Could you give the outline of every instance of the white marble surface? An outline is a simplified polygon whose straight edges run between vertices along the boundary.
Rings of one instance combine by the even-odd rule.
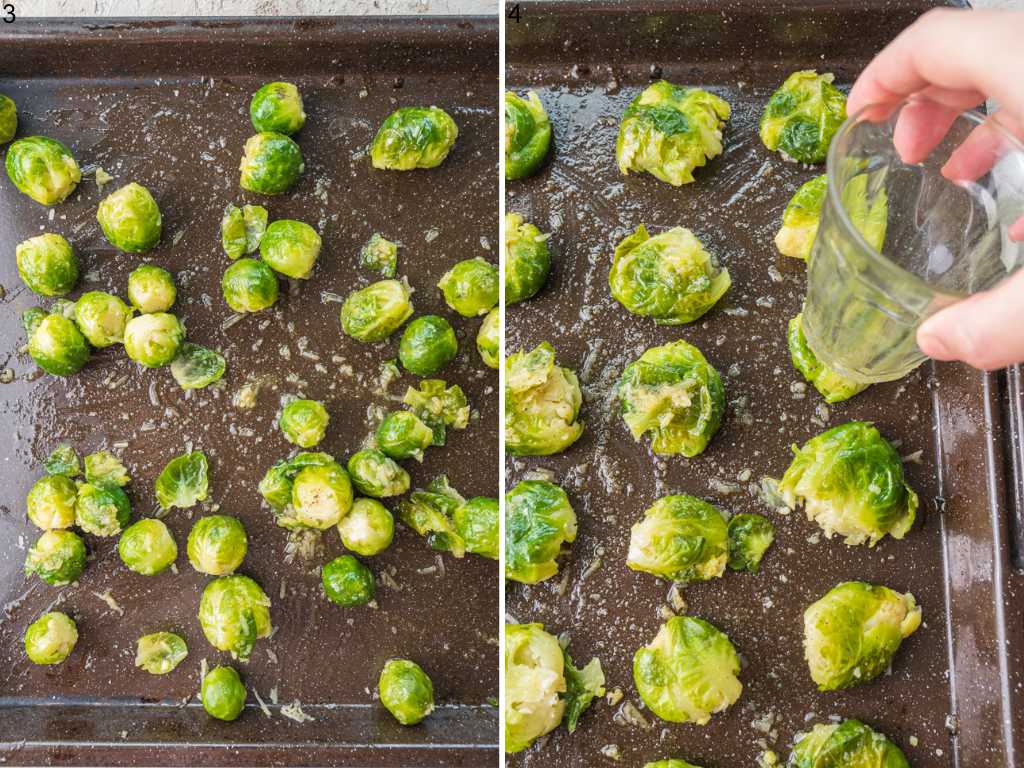
[[[497,13],[498,0],[13,0],[20,15],[25,17],[168,16],[262,16],[333,15],[484,15]]]

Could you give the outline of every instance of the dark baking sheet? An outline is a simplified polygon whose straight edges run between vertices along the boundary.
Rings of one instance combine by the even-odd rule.
[[[338,303],[320,298],[323,291],[342,295],[376,278],[356,266],[359,248],[375,230],[402,242],[400,270],[413,284],[416,312],[438,312],[452,319],[461,341],[460,355],[442,375],[462,385],[480,418],[411,470],[415,487],[445,471],[465,495],[494,495],[497,488],[496,373],[482,366],[473,342],[479,322],[451,316],[434,284],[451,263],[476,254],[497,260],[496,113],[497,29],[492,19],[383,20],[349,19],[58,22],[22,21],[4,28],[0,43],[0,90],[19,102],[20,136],[39,132],[67,142],[82,165],[100,165],[116,178],[107,192],[133,179],[152,189],[164,213],[164,238],[146,257],[118,254],[103,240],[94,217],[100,194],[91,175],[54,214],[0,183],[0,286],[0,368],[11,368],[17,377],[0,388],[0,417],[8,437],[0,472],[0,639],[0,759],[9,764],[282,764],[491,766],[496,760],[497,628],[496,563],[479,558],[443,558],[444,572],[416,573],[437,566],[437,556],[413,532],[401,529],[392,548],[369,562],[374,571],[388,570],[401,589],[379,586],[379,609],[342,609],[325,601],[312,568],[343,551],[335,531],[325,533],[326,553],[313,564],[282,562],[286,531],[275,526],[255,487],[266,468],[290,449],[273,424],[282,394],[299,392],[324,401],[333,419],[323,449],[345,458],[366,436],[369,405],[395,406],[375,385],[379,365],[397,353],[397,336],[385,344],[365,347],[340,334]],[[24,498],[47,453],[63,440],[86,452],[123,442],[135,515],[154,513],[153,481],[165,462],[190,443],[211,457],[211,501],[244,521],[251,539],[243,571],[259,580],[273,600],[274,638],[258,642],[252,661],[240,669],[251,692],[246,713],[232,725],[207,718],[195,698],[200,660],[228,662],[205,642],[195,615],[205,578],[188,566],[183,547],[195,511],[175,510],[165,518],[179,543],[178,573],[146,578],[127,572],[113,551],[117,540],[88,538],[92,561],[79,584],[59,591],[21,575],[24,549],[38,534],[25,519]],[[16,277],[14,244],[43,229],[64,233],[73,243],[87,273],[77,290],[108,289],[124,295],[127,273],[142,260],[162,264],[178,274],[180,312],[191,340],[220,349],[229,361],[224,387],[185,395],[166,371],[141,371],[119,349],[98,353],[80,375],[64,379],[40,376],[21,348],[20,312],[37,301]],[[249,125],[248,98],[261,83],[283,77],[298,83],[309,117],[298,137],[307,168],[292,194],[260,200],[273,218],[299,218],[320,229],[325,246],[311,280],[283,288],[277,308],[222,328],[230,314],[218,287],[228,262],[219,245],[219,220],[225,203],[257,200],[238,189],[237,168]],[[451,112],[461,134],[446,164],[433,171],[397,174],[372,171],[364,150],[383,117],[400,105],[437,104]],[[419,659],[434,680],[439,708],[421,727],[401,728],[372,697],[383,661],[398,654]],[[36,667],[26,662],[20,642],[24,627],[56,600],[77,619],[82,637],[72,657],[57,668]],[[135,638],[160,628],[181,632],[191,655],[175,673],[156,678],[133,667]],[[299,699],[314,723],[261,715],[251,689],[266,699],[275,685],[282,704]],[[265,380],[254,411],[233,408],[232,394],[255,377]],[[109,590],[125,611],[120,617],[93,594]],[[405,376],[389,390],[399,397],[413,377]]]
[[[569,632],[574,658],[601,657],[610,689],[621,687],[629,701],[642,707],[630,674],[633,652],[651,639],[661,622],[669,585],[624,567],[630,527],[654,500],[669,493],[690,492],[734,512],[767,512],[738,477],[779,476],[789,463],[789,445],[849,419],[873,419],[904,455],[923,452],[906,470],[922,501],[918,524],[905,539],[857,549],[816,536],[818,528],[798,515],[772,515],[779,534],[758,575],[734,575],[685,589],[688,610],[727,631],[745,660],[742,699],[704,727],[664,723],[646,712],[650,729],[619,724],[616,707],[598,701],[571,737],[561,728],[543,744],[508,760],[513,767],[612,765],[601,747],[618,744],[625,766],[676,756],[706,767],[751,766],[765,745],[786,757],[794,734],[830,717],[859,717],[895,738],[915,766],[1012,767],[1022,758],[1022,579],[1010,569],[1002,421],[996,379],[956,365],[924,366],[903,380],[878,386],[825,412],[813,389],[800,400],[785,343],[785,324],[799,309],[805,285],[803,264],[778,255],[772,242],[783,208],[796,187],[817,172],[787,163],[764,149],[756,135],[760,110],[773,89],[794,69],[832,70],[847,87],[874,53],[928,6],[916,2],[683,3],[521,3],[521,23],[508,22],[507,76],[509,89],[537,89],[554,123],[554,157],[538,177],[508,186],[507,206],[551,233],[555,269],[544,292],[507,313],[509,352],[550,339],[561,363],[579,372],[585,396],[585,436],[563,455],[508,461],[509,487],[531,469],[548,468],[568,492],[580,518],[580,536],[562,561],[562,576],[533,587],[508,583],[506,607],[510,620],[543,622],[555,633]],[[643,443],[634,443],[613,408],[612,389],[623,367],[646,348],[680,338],[696,344],[723,375],[730,408],[720,431],[700,458],[655,458]],[[802,611],[836,583],[857,577],[912,592],[924,607],[925,624],[904,645],[889,675],[844,693],[818,694],[807,673],[802,650]],[[695,324],[670,329],[631,315],[610,297],[606,279],[616,242],[642,222],[657,232],[679,224],[691,228],[730,270],[734,285],[716,308]],[[647,175],[620,176],[614,161],[615,138],[622,111],[639,90],[658,77],[707,88],[727,99],[734,110],[725,132],[725,153],[697,172],[695,184],[675,189]],[[715,492],[708,482],[716,479],[741,486],[739,493]]]

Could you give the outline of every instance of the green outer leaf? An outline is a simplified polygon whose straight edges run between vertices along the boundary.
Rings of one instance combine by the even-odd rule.
[[[62,475],[71,478],[81,475],[81,469],[79,457],[75,449],[68,444],[64,443],[55,448],[43,464],[48,475]]]
[[[225,359],[217,352],[197,344],[185,341],[182,346],[176,358],[170,364],[171,374],[182,389],[196,389],[203,388],[221,379],[226,369]]]
[[[208,481],[208,462],[206,456],[200,451],[194,451],[171,460],[164,468],[155,482],[155,492],[160,508],[166,510],[174,507],[188,508],[207,498],[209,486]]]
[[[600,660],[595,657],[583,669],[577,669],[568,653],[563,650],[567,688],[562,697],[566,700],[566,707],[563,717],[563,722],[571,735],[576,729],[579,718],[590,705],[594,698],[603,696],[605,692],[605,678],[601,665]]]

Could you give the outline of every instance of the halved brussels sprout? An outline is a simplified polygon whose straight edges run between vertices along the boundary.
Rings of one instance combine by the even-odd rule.
[[[61,663],[71,654],[78,640],[77,626],[71,618],[62,612],[48,612],[29,625],[24,636],[24,643],[27,656],[34,663],[40,665],[49,665]]]
[[[664,579],[683,583],[709,580],[722,576],[728,559],[728,532],[726,519],[716,507],[698,498],[687,495],[670,495],[660,499],[647,509],[643,519],[632,527],[627,562],[629,568],[658,576]]]
[[[9,97],[0,93],[0,145],[8,143],[14,138],[17,128],[17,112],[16,103]]]
[[[277,523],[283,527],[293,528],[297,527],[325,530],[334,526],[351,510],[354,497],[351,481],[346,471],[334,461],[327,464],[306,466],[298,471],[293,480],[290,513],[279,517]]]
[[[244,709],[247,693],[244,685],[235,669],[227,666],[218,666],[208,672],[202,680],[200,697],[205,710],[210,716],[223,721],[233,721],[241,714]]]
[[[128,277],[127,292],[130,303],[142,313],[147,314],[169,311],[174,304],[177,296],[175,281],[171,273],[162,267],[150,264],[144,264],[133,270]]]
[[[622,240],[617,246],[608,279],[612,296],[632,313],[653,318],[658,325],[676,325],[694,322],[712,308],[726,292],[732,283],[728,270],[719,266],[715,257],[708,253],[693,233],[682,227],[676,227],[650,238],[644,225],[640,225],[635,232]]]
[[[391,659],[385,665],[379,677],[378,688],[381,703],[395,718],[400,724],[409,726],[418,724],[434,710],[434,694],[432,682],[429,677],[419,665],[409,660],[401,659]]]
[[[375,434],[380,450],[389,457],[396,460],[412,458],[422,462],[423,453],[426,448],[433,444],[433,430],[411,411],[395,411],[386,415],[378,427]]]
[[[531,298],[542,289],[549,275],[551,262],[547,241],[549,236],[544,234],[534,225],[525,221],[521,215],[516,213],[507,213],[505,238],[506,248],[504,269],[505,301],[506,306]]]
[[[259,248],[261,259],[277,272],[292,279],[308,279],[320,253],[322,242],[320,237],[312,227],[300,221],[284,219],[272,222],[267,228],[261,240]]]
[[[480,496],[469,499],[455,509],[452,519],[455,529],[464,542],[467,551],[494,560],[499,559],[499,501],[494,498]]]
[[[444,274],[438,283],[447,304],[451,309],[464,317],[474,317],[486,314],[497,305],[499,296],[498,271],[494,266],[481,257],[476,257],[458,262]]]
[[[222,247],[230,259],[235,260],[244,255],[253,253],[258,249],[267,228],[268,216],[267,210],[263,206],[244,205],[241,209],[230,203],[226,208],[221,224]]]
[[[470,414],[470,408],[463,390],[457,384],[446,388],[446,381],[438,379],[422,380],[418,389],[408,387],[402,402],[433,431],[432,445],[443,446],[446,442],[446,432],[448,427],[460,430],[465,429],[468,425]]]
[[[465,499],[451,486],[446,476],[442,475],[434,479],[426,490],[418,490],[399,503],[399,512],[402,522],[420,535],[426,538],[429,546],[434,550],[450,552],[456,558],[464,557],[467,545],[456,529],[453,518],[458,507],[465,503]]]
[[[177,457],[167,463],[155,481],[154,488],[157,500],[162,511],[175,507],[186,509],[207,498],[209,489],[208,472],[208,460],[202,451],[194,451]]]
[[[84,531],[99,536],[114,536],[120,534],[130,519],[131,507],[128,497],[121,488],[114,484],[99,486],[88,483],[79,486],[75,507],[75,524]]]
[[[121,560],[132,571],[147,576],[156,575],[171,566],[177,558],[177,544],[166,525],[159,519],[146,518],[138,521],[125,529],[120,538],[118,546],[118,552]]]
[[[215,579],[206,586],[201,598],[198,616],[204,634],[212,646],[221,651],[228,651],[235,657],[243,661],[248,660],[257,639],[267,637],[271,631],[270,609],[271,602],[265,593],[255,581],[247,576],[236,574]]]
[[[189,654],[185,640],[175,633],[161,631],[140,637],[137,642],[137,651],[135,661],[135,665],[154,675],[166,674],[174,670]]]
[[[804,183],[791,198],[785,209],[782,219],[782,225],[775,237],[775,243],[778,250],[782,255],[807,260],[810,255],[819,228],[821,212],[827,191],[827,176],[823,174]]]
[[[379,272],[384,278],[394,278],[397,271],[397,262],[398,244],[388,240],[378,233],[374,233],[360,251],[360,266]]]
[[[505,636],[505,702],[503,716],[505,731],[505,749],[507,753],[519,752],[531,746],[535,740],[554,730],[562,720],[566,706],[564,695],[567,690],[564,655],[557,638],[544,630],[543,623],[527,624],[507,624]]]
[[[140,253],[148,251],[159,242],[162,232],[162,217],[158,205],[147,188],[139,184],[132,182],[110,194],[100,202],[97,213],[97,217],[105,237],[117,249],[131,253]]]
[[[299,146],[290,137],[274,132],[260,132],[249,138],[244,147],[244,154],[240,164],[240,185],[242,189],[264,195],[277,195],[288,191],[297,181],[304,169],[304,163]]]
[[[437,167],[444,161],[457,139],[458,129],[454,121],[444,110],[434,106],[426,108],[418,107],[400,108],[387,117],[381,126],[370,147],[370,154],[373,167],[378,169],[405,170]]]
[[[123,341],[126,327],[134,311],[118,297],[102,291],[90,291],[83,294],[75,303],[75,320],[79,329],[93,347],[104,348]]]
[[[692,183],[694,170],[723,152],[722,130],[731,113],[729,104],[719,97],[701,89],[677,86],[662,80],[650,85],[634,98],[624,113],[617,140],[616,155],[620,172],[627,175],[632,171],[650,173],[659,179],[675,186]]]
[[[86,481],[94,485],[101,486],[112,485],[123,488],[131,481],[127,470],[119,458],[109,451],[103,450],[87,455],[84,460]]]
[[[59,234],[45,233],[28,239],[17,245],[15,252],[17,268],[21,278],[31,291],[44,296],[62,296],[74,288],[79,276],[79,263],[69,242]]]
[[[250,116],[254,129],[260,132],[273,132],[289,136],[300,130],[304,124],[306,116],[301,95],[295,85],[285,82],[272,82],[264,85],[254,94],[250,103]]]
[[[476,345],[481,358],[486,365],[494,369],[498,368],[500,364],[500,326],[501,320],[499,307],[495,307],[485,317],[481,324],[476,337]]]
[[[344,555],[336,558],[325,565],[321,572],[322,584],[326,595],[333,603],[346,607],[362,606],[372,601],[375,596],[375,579],[369,568],[350,555]]]
[[[233,311],[241,313],[261,311],[270,307],[277,301],[279,289],[278,280],[273,270],[264,261],[248,258],[240,258],[225,271],[222,280],[222,293],[226,302]]]
[[[505,578],[528,584],[537,583],[558,574],[556,558],[560,555],[563,544],[570,544],[575,540],[577,532],[577,517],[564,490],[553,483],[541,480],[527,480],[519,483],[506,494],[505,527]]]
[[[13,142],[7,149],[6,168],[8,176],[17,189],[40,204],[51,206],[60,203],[75,190],[81,178],[80,169],[69,149],[59,141],[41,136],[30,136]]]
[[[343,544],[348,549],[364,557],[374,556],[387,549],[392,542],[394,534],[394,522],[392,514],[380,503],[371,499],[359,498],[354,502],[350,511],[337,525],[338,531]]]
[[[382,498],[404,494],[409,489],[410,481],[408,473],[392,459],[376,448],[356,452],[348,461],[347,468],[353,483],[360,494],[376,498]]]
[[[278,425],[285,438],[291,443],[303,448],[313,447],[323,440],[329,423],[329,415],[323,404],[315,400],[303,399],[295,399],[286,404],[282,410],[278,419]]]
[[[701,454],[720,426],[725,410],[725,391],[719,374],[706,360],[698,349],[684,341],[680,340],[648,349],[624,370],[616,388],[621,414],[635,441],[648,433],[651,437],[651,450],[657,454],[680,454],[691,457]]]
[[[344,303],[340,313],[340,318],[343,330],[346,334],[359,341],[368,343],[382,341],[399,328],[413,313],[410,287],[403,281],[390,279],[376,282],[350,294]]]
[[[729,638],[709,622],[689,616],[674,616],[664,623],[651,643],[635,652],[633,668],[634,680],[641,697],[650,710],[660,718],[668,722],[706,724],[714,713],[722,712],[738,700],[743,687],[737,676],[740,670],[739,656]]]
[[[71,527],[75,522],[75,507],[78,490],[76,485],[69,477],[54,474],[42,477],[34,483],[27,496],[27,514],[30,521],[42,530],[62,529]]]
[[[125,326],[123,340],[125,350],[129,358],[144,366],[152,368],[162,367],[171,363],[178,355],[185,338],[185,328],[174,314],[162,312],[134,316]]]
[[[584,427],[578,418],[582,403],[582,395],[576,375],[570,369],[555,365],[555,349],[545,341],[528,353],[517,352],[505,359],[505,418],[506,450],[515,455],[550,455],[566,450],[582,435]]]
[[[48,475],[61,475],[71,478],[77,477],[82,473],[80,460],[77,452],[70,444],[64,443],[57,446],[51,453],[44,462],[44,469]]]
[[[293,482],[297,474],[303,469],[310,466],[329,466],[335,464],[333,457],[327,453],[317,452],[301,452],[289,459],[282,459],[277,462],[266,472],[259,485],[259,490],[261,494],[276,512],[282,512],[292,501]]]
[[[226,369],[226,362],[222,355],[215,351],[186,341],[182,345],[180,352],[171,363],[170,368],[173,377],[182,389],[196,389],[203,388],[221,379]]]
[[[918,629],[922,621],[921,610],[911,593],[900,594],[888,588],[857,581],[841,583],[809,607],[804,614],[804,649],[811,676],[821,691],[841,690],[872,680],[884,672],[891,664],[903,640]]]
[[[90,348],[84,336],[72,320],[60,314],[42,312],[31,318],[24,318],[31,310],[24,314],[22,319],[30,319],[33,327],[29,332],[28,345],[29,354],[40,368],[53,375],[64,376],[76,373],[87,363],[91,353]]]
[[[728,524],[728,565],[731,570],[757,573],[763,556],[774,541],[775,535],[774,526],[768,518],[757,514],[742,513],[731,517]]]
[[[404,369],[419,376],[430,376],[435,374],[451,361],[458,353],[458,341],[451,325],[445,318],[435,315],[425,315],[414,320],[405,327],[399,347],[399,359]]]
[[[516,180],[534,175],[540,168],[549,152],[552,131],[549,118],[537,94],[533,91],[528,91],[525,99],[512,92],[506,92],[504,100],[505,148],[505,175],[507,180]]]
[[[846,118],[846,96],[833,85],[834,75],[830,73],[819,75],[813,69],[792,73],[769,99],[760,121],[759,132],[766,149],[780,151],[784,158],[803,163],[819,163],[824,161],[833,136]]]
[[[910,768],[910,764],[901,750],[885,736],[856,720],[845,720],[840,723],[816,724],[810,732],[798,734],[787,764],[791,768]]]
[[[26,577],[34,574],[52,586],[64,586],[77,580],[83,571],[86,563],[86,551],[83,539],[73,532],[66,530],[46,530],[28,551],[24,568]]]
[[[242,563],[246,555],[248,546],[248,538],[243,524],[236,518],[224,515],[211,515],[200,518],[193,526],[187,540],[187,554],[192,567],[200,573],[216,576],[225,576],[234,572]]]
[[[887,534],[901,540],[913,525],[918,505],[918,495],[905,483],[902,463],[898,453],[870,422],[851,422],[833,428],[810,440],[801,448],[793,447],[795,458],[779,483],[778,491],[786,505],[793,510],[802,505],[809,520],[816,521],[830,539],[835,534],[843,536],[848,545],[875,544]]]
[[[868,385],[848,379],[821,363],[808,345],[802,329],[802,313],[791,319],[788,325],[787,342],[793,365],[802,375],[824,397],[826,402],[831,404],[844,401],[854,396],[868,387]]]

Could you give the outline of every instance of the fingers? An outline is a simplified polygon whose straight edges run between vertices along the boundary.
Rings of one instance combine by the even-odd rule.
[[[901,111],[896,123],[893,136],[893,143],[902,161],[907,164],[915,164],[926,160],[933,149],[941,143],[962,110],[930,101],[915,101],[907,104]]]

